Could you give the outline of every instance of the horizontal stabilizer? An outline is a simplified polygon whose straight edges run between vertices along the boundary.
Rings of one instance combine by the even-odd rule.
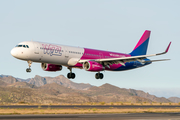
[[[164,61],[171,60],[169,59],[162,59],[160,60],[155,60],[143,61],[143,63],[151,62],[155,62]]]

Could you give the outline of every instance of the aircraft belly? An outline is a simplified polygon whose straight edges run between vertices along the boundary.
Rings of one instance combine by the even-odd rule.
[[[143,64],[137,61],[133,61],[135,62],[129,62],[125,63],[125,66],[120,66],[119,68],[112,70],[115,71],[122,71],[129,70],[141,67],[145,66],[151,63],[147,63]]]
[[[43,55],[43,57],[41,61],[41,62],[54,64],[67,65],[67,61],[62,57],[64,56],[53,56]]]

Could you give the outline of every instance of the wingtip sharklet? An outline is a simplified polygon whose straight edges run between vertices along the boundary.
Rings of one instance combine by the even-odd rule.
[[[156,54],[157,55],[159,55],[166,54],[169,50],[171,43],[171,41],[168,46],[164,52]]]
[[[168,52],[169,48],[170,48],[171,42],[170,42],[165,52],[166,54]]]

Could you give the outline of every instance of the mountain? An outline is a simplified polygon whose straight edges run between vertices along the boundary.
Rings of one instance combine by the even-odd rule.
[[[0,78],[7,77],[10,75],[5,75],[1,74],[0,77]]]
[[[75,83],[71,81],[62,75],[60,75],[56,77],[42,77],[37,75],[33,78],[25,79],[17,78],[7,75],[0,75],[0,80],[1,80],[6,83],[10,84],[18,82],[26,82],[35,86],[39,87],[45,85],[45,84],[56,83],[63,86],[74,89],[85,90],[89,89],[89,88],[93,86],[89,84],[79,83]]]
[[[7,85],[9,87],[23,88],[36,88],[36,86],[25,82],[15,82],[15,83]]]
[[[93,96],[94,95],[98,95],[111,94],[115,94],[128,95],[128,96],[131,95],[129,96],[134,95],[126,89],[117,87],[109,84],[107,83],[99,87],[91,87],[88,91],[90,92],[88,94]]]
[[[71,81],[62,75],[60,75],[56,77],[43,77],[36,75],[35,77],[31,79],[28,83],[35,85],[38,87],[45,85],[45,84],[56,83],[63,86],[74,89],[86,90],[90,88],[91,87],[93,86],[89,84],[79,83],[75,83]]]
[[[129,91],[128,89],[122,88],[117,87],[106,83],[106,84],[103,85],[99,87],[92,87],[88,90],[83,92],[84,95],[86,95],[90,96],[96,100],[96,101],[113,102],[120,102],[118,101],[125,102],[152,102],[151,100],[138,96]]]
[[[179,98],[171,98],[167,99],[163,97],[160,98],[145,92],[139,90],[120,88],[116,86],[107,83],[99,87],[90,85],[90,84],[79,83],[75,83],[73,82],[61,75],[56,77],[43,77],[36,75],[35,77],[28,80],[24,80],[19,78],[15,78],[11,76],[7,76],[3,75],[3,77],[0,77],[0,103],[6,102],[7,103],[15,103],[23,101],[23,102],[34,103],[43,103],[41,104],[48,103],[75,103],[96,102],[130,102],[134,103],[141,102],[150,102],[148,103],[155,102],[178,102]]]
[[[6,83],[12,84],[13,83],[17,82],[19,81],[15,78],[11,76],[2,76],[4,77],[0,77],[0,80]]]
[[[159,97],[161,98],[154,96],[156,95],[151,95],[148,93],[146,93],[140,90],[129,89],[130,92],[135,95],[140,97],[148,99],[155,102],[165,102],[163,103],[171,102],[171,101],[163,97]]]
[[[22,84],[22,82],[16,82],[18,83],[14,83],[5,87],[0,86],[0,103],[16,103],[20,102],[31,103],[39,103],[43,104],[50,103],[80,103],[91,102],[95,102],[94,100],[87,96],[85,96],[78,92],[80,90],[76,90],[69,88],[65,87],[56,83],[47,84],[43,86],[39,87],[30,88],[18,87],[14,85],[17,84]]]
[[[5,82],[0,79],[0,86],[7,86],[9,84]]]
[[[81,92],[85,90],[79,90],[68,88],[64,86],[60,85],[56,83],[49,83],[51,84],[47,84],[38,88],[37,91],[39,91],[45,93],[52,96],[52,95],[56,97],[52,97],[58,99],[58,101],[60,101],[66,103],[78,103],[93,102],[98,102],[96,101],[90,97],[88,96],[83,95]]]
[[[35,103],[51,103],[50,101],[56,102],[55,100],[51,100],[52,97],[50,96],[44,96],[43,93],[39,92],[36,92],[36,90],[31,88],[24,88],[8,87],[0,87],[0,103],[16,103],[20,102]]]
[[[26,79],[16,78],[19,82],[27,82],[27,83],[32,79],[30,78]]]
[[[172,102],[176,103],[180,103],[180,98],[176,97],[171,97],[167,99],[170,100]]]
[[[0,87],[0,103],[3,102],[11,103],[22,102],[20,101],[31,103],[76,103],[97,102],[103,102],[101,101],[108,102],[130,102],[134,103],[139,102],[154,102],[151,100],[138,96],[135,94],[130,92],[129,89],[119,88],[115,86],[109,84],[105,84],[99,87],[92,87],[88,90],[81,90],[69,88],[66,87],[55,83],[46,84],[42,86],[38,87],[35,87],[29,86],[33,84],[29,84],[24,82],[15,82],[17,83],[9,84],[5,87]]]
[[[56,92],[56,93],[60,94],[65,93],[71,93],[77,91],[70,88],[65,87],[56,83],[49,83],[51,84],[47,84],[43,86],[39,87],[38,88],[39,91],[42,91],[48,94],[52,94],[55,90]]]
[[[30,81],[30,78],[27,79],[15,78],[17,81],[19,81],[19,82],[29,82]],[[3,75],[3,74],[0,75],[0,80],[1,78],[13,77],[9,75]],[[14,77],[13,78],[14,78]]]

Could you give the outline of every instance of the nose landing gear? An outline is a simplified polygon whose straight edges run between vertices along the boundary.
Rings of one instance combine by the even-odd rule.
[[[27,68],[26,71],[27,72],[31,72],[31,68]]]
[[[33,62],[29,60],[28,62],[27,60],[29,68],[26,69],[26,72],[29,72],[27,73],[31,72],[31,68],[30,68],[32,63]]]

